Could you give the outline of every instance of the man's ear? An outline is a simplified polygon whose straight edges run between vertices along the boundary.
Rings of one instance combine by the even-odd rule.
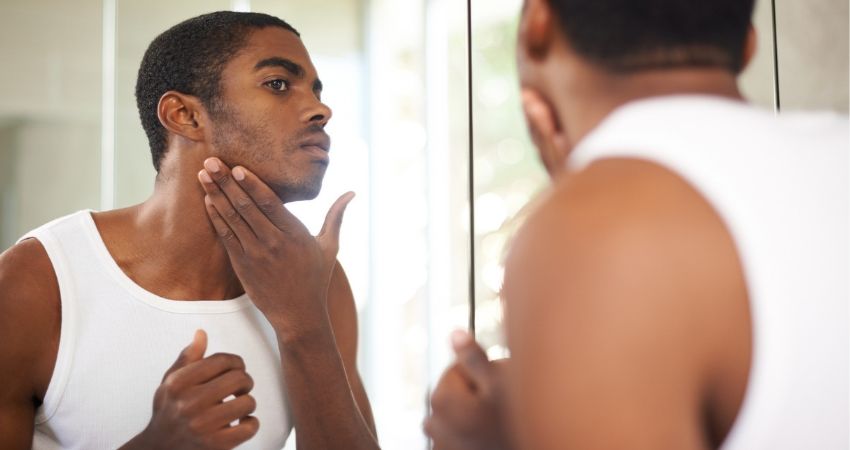
[[[743,58],[741,67],[741,71],[745,70],[748,66],[752,60],[757,50],[758,42],[757,34],[754,26],[750,24],[746,38],[745,42],[742,56]]]
[[[177,135],[193,141],[200,141],[204,139],[204,127],[207,115],[205,109],[197,97],[180,93],[175,91],[168,91],[160,97],[158,104],[157,110],[159,121],[168,131]]]
[[[521,52],[529,59],[536,60],[544,58],[552,45],[553,38],[555,37],[555,27],[557,18],[548,0],[526,0],[520,21],[518,31],[518,43]]]

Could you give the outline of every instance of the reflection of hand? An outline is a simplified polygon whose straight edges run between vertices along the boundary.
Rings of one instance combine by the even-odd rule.
[[[427,435],[432,439],[434,450],[469,449],[467,450],[506,450],[512,448],[511,441],[512,437],[507,430],[504,414],[503,398],[505,361],[490,362],[481,347],[464,332],[456,331],[451,338],[458,359],[443,375],[433,393],[431,400],[432,415],[425,421],[424,428]]]
[[[349,192],[340,197],[330,208],[321,231],[315,238],[298,219],[288,211],[274,192],[253,173],[242,167],[235,167],[232,171],[217,158],[208,158],[204,164],[206,169],[199,172],[199,178],[206,193],[205,201],[208,215],[223,243],[234,269],[246,292],[279,333],[308,332],[328,324],[326,297],[328,287],[338,251],[339,233],[345,207],[355,194]]]
[[[557,116],[550,103],[546,101],[542,95],[530,88],[523,88],[522,93],[522,102],[528,129],[532,139],[539,152],[542,161],[547,171],[553,178],[565,168],[566,158],[571,148],[565,132],[558,123]]]
[[[253,388],[253,379],[246,373],[244,362],[236,355],[220,353],[203,358],[207,344],[207,335],[199,329],[190,345],[183,350],[176,361],[167,371],[154,397],[153,415],[147,428],[123,448],[168,449],[231,449],[245,442],[256,434],[260,423],[250,415],[256,407],[255,399],[247,393]],[[232,395],[236,397],[231,400],[223,401]],[[231,426],[235,420],[239,423]]]

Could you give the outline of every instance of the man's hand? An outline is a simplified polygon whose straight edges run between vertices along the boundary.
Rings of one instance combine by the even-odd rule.
[[[457,331],[452,334],[452,342],[457,358],[456,362],[445,372],[434,391],[431,400],[432,415],[424,422],[424,430],[433,441],[433,449],[438,450],[464,449],[469,450],[506,450],[514,447],[510,442],[513,438],[504,419],[504,406],[503,381],[506,361],[490,362],[482,348],[465,332]]]
[[[207,335],[199,329],[195,335],[192,343],[181,352],[178,358],[165,374],[162,383],[155,393],[152,418],[147,428],[122,448],[199,450],[204,449],[231,449],[247,441],[255,435],[259,426],[258,420],[250,415],[255,409],[256,403],[253,397],[248,394],[253,387],[253,379],[246,373],[244,362],[236,355],[220,353],[203,358],[207,344]],[[224,400],[233,395],[231,400]]]
[[[255,305],[262,311],[279,333],[298,333],[297,327],[307,331],[311,327],[328,325],[326,296],[339,245],[339,233],[345,208],[354,195],[350,192],[343,195],[331,206],[320,234],[314,237],[298,219],[288,211],[274,192],[254,174],[243,167],[236,166],[232,171],[216,157],[205,160],[205,169],[199,173],[199,179],[206,193],[205,201],[208,215],[227,251],[236,274]]]

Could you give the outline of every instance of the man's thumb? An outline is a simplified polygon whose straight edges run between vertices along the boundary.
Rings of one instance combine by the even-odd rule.
[[[196,330],[191,343],[180,352],[177,359],[173,364],[166,372],[163,379],[173,372],[193,362],[201,360],[206,352],[207,344],[207,336],[204,330],[200,329]]]
[[[318,237],[333,248],[338,248],[340,230],[344,213],[346,208],[349,203],[355,196],[354,192],[347,192],[338,198],[330,208],[327,214],[323,225]]]
[[[466,331],[461,330],[457,330],[452,333],[451,337],[452,345],[456,355],[456,364],[459,369],[476,389],[483,391],[489,391],[491,383],[490,363],[485,352],[480,346]]]
[[[193,341],[184,349],[182,353],[186,358],[186,364],[203,359],[205,353],[207,348],[208,338],[206,332],[201,329],[197,329],[193,337]]]

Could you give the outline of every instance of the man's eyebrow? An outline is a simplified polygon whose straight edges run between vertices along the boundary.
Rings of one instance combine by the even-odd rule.
[[[281,67],[299,78],[303,78],[305,74],[304,68],[300,65],[288,59],[279,57],[270,57],[272,58],[267,58],[260,61],[254,66],[254,72],[266,67]],[[323,89],[323,83],[317,78],[313,83],[312,90],[315,92],[321,92]]]
[[[280,67],[291,73],[295,76],[300,78],[304,76],[305,72],[304,68],[291,60],[279,57],[270,57],[272,58],[267,58],[260,61],[254,66],[254,72],[266,67]]]

